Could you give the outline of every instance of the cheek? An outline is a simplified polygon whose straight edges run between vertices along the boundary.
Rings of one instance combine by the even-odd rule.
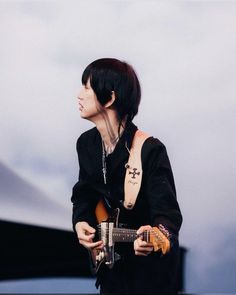
[[[92,104],[90,104],[93,108],[93,109],[97,111],[101,111],[102,110],[102,106],[101,105],[97,99],[96,95],[94,94],[91,98],[91,102],[90,103]]]
[[[83,103],[84,111],[87,115],[91,115],[97,113],[99,113],[100,107],[96,100],[93,98],[95,97],[87,96]]]

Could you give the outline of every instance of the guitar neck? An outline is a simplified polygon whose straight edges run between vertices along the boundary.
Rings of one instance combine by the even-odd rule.
[[[117,228],[113,228],[113,232],[112,237],[113,235],[113,241],[116,242],[132,242],[140,236],[143,236],[143,238],[146,242],[147,241],[149,240],[149,236],[147,231],[140,235],[137,235],[137,230],[131,229]]]

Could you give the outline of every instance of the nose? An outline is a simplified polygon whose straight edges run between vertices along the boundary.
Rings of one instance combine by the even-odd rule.
[[[80,90],[77,97],[78,100],[82,100],[82,89],[80,89]]]

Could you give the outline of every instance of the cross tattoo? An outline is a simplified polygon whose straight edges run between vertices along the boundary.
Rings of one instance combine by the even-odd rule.
[[[136,172],[137,170],[137,168],[133,168],[133,172],[130,172],[128,173],[134,175],[130,178],[136,179],[135,178],[136,175],[140,175],[140,172]]]

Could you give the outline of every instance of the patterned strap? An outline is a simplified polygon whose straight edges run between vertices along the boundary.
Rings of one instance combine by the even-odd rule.
[[[130,154],[128,162],[126,165],[126,173],[124,187],[125,196],[124,201],[124,207],[127,209],[133,209],[134,206],[137,198],[137,196],[140,190],[142,178],[142,172],[143,174],[142,168],[141,153],[142,147],[146,139],[150,137],[149,135],[145,133],[140,130],[137,130],[134,136],[131,149],[130,150]]]

